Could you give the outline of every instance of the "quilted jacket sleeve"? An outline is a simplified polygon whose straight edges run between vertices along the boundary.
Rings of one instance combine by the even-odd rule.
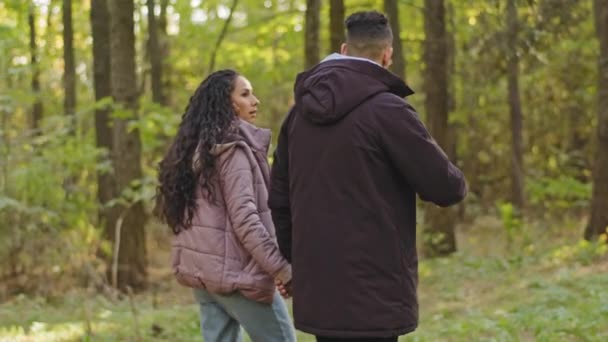
[[[279,247],[284,257],[290,262],[292,262],[292,232],[291,215],[289,195],[289,176],[287,138],[288,140],[287,131],[289,122],[293,116],[293,108],[282,125],[278,139],[278,144],[273,156],[273,163],[271,173],[271,177],[268,203],[271,211],[273,221],[276,231]]]
[[[255,198],[253,173],[245,151],[237,146],[232,154],[221,166],[220,177],[221,190],[225,200],[230,221],[235,233],[245,248],[262,268],[276,279],[280,280],[284,283],[288,283],[291,279],[291,266],[281,254],[277,244],[264,225],[260,217]]]

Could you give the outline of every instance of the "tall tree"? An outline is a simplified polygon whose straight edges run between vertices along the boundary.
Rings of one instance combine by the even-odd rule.
[[[122,116],[114,119],[113,124],[112,158],[117,191],[121,194],[132,186],[133,182],[142,178],[141,155],[141,143],[138,129],[133,129],[128,125],[136,118],[138,96],[136,79],[134,19],[134,0],[109,0],[110,26],[111,76],[111,91],[115,106],[121,108]],[[112,281],[114,285],[123,290],[130,287],[136,290],[144,288],[147,276],[147,265],[145,243],[145,215],[141,201],[136,200],[130,204],[117,204],[116,209],[120,214],[114,232],[110,233],[111,240],[114,244],[113,261],[111,268]]]
[[[155,12],[155,0],[147,0],[148,35],[148,41],[147,50],[150,62],[151,70],[151,79],[152,97],[153,101],[160,104],[165,104],[162,78],[163,70],[162,55],[160,51],[159,38],[159,25],[157,24],[157,20]]]
[[[76,101],[76,77],[73,42],[72,8],[72,0],[63,0],[62,14],[63,26],[63,45],[64,67],[63,83],[64,87],[64,110],[67,115],[72,115],[75,113]]]
[[[93,44],[93,68],[95,101],[100,101],[111,96],[110,27],[110,20],[107,0],[92,0],[90,15]],[[98,214],[99,221],[103,226],[103,235],[105,239],[111,240],[114,233],[117,216],[117,210],[105,205],[116,196],[114,178],[109,172],[97,171],[97,196],[100,208]],[[112,132],[109,106],[95,108],[95,117],[96,146],[112,154]],[[110,261],[112,254],[104,256]],[[101,157],[100,162],[105,161],[107,157]]]
[[[37,130],[40,128],[40,121],[42,120],[43,110],[43,106],[40,91],[40,68],[38,58],[38,49],[36,41],[37,36],[36,33],[36,23],[35,6],[33,2],[29,2],[28,21],[30,32],[30,43],[31,65],[32,72],[31,87],[35,97],[32,109],[31,120],[32,129]]]
[[[590,239],[604,233],[608,233],[608,132],[608,1],[604,0],[594,0],[594,4],[596,31],[600,47],[598,70],[599,79],[598,86],[597,138],[598,142],[594,163],[593,172],[593,186],[590,218],[584,234],[586,239]]]
[[[168,25],[167,18],[167,9],[169,4],[169,0],[160,0],[160,11],[158,23],[159,29],[162,34],[166,35],[167,33],[167,23]]]
[[[330,0],[330,48],[332,53],[340,53],[341,44],[345,41],[345,34],[344,21],[345,9],[343,0]]]
[[[170,105],[171,91],[171,84],[169,75],[171,74],[171,65],[169,61],[170,49],[170,42],[167,30],[168,21],[167,18],[167,11],[169,4],[169,0],[160,0],[160,13],[158,18],[159,36],[159,46],[162,64],[162,78],[163,100],[162,105],[168,106]]]
[[[510,111],[511,135],[511,201],[519,210],[523,209],[525,200],[524,195],[523,147],[523,139],[522,134],[523,126],[522,122],[523,118],[519,86],[519,58],[517,53],[518,47],[518,37],[519,25],[516,5],[514,0],[507,0],[506,20],[507,26],[507,67],[508,89],[508,100]]]
[[[405,69],[406,68],[403,50],[402,43],[400,36],[401,28],[400,30],[399,11],[398,4],[397,0],[384,0],[384,11],[387,15],[389,17],[391,29],[393,33],[393,62],[390,68],[391,71],[400,77],[404,79],[406,78]]]
[[[424,58],[426,66],[424,76],[424,87],[426,95],[425,102],[425,108],[427,115],[427,120],[430,132],[442,148],[449,154],[451,150],[448,127],[448,103],[449,99],[448,88],[448,52],[444,0],[424,0],[424,29],[425,33],[424,50]],[[429,204],[425,208],[425,240],[426,253],[431,256],[446,255],[456,251],[455,228],[455,211],[451,208],[445,209]]]
[[[320,43],[319,39],[320,21],[320,12],[321,4],[320,0],[306,0],[305,27],[305,67],[309,68],[317,64],[320,59]]]

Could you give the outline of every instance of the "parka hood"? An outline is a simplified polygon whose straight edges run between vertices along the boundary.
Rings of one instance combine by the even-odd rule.
[[[399,77],[375,63],[357,58],[339,57],[329,59],[306,71],[298,74],[294,88],[296,105],[300,109],[300,113],[308,120],[314,124],[323,125],[331,124],[339,120],[370,97],[383,92],[389,92],[401,97],[409,96],[414,93]]]

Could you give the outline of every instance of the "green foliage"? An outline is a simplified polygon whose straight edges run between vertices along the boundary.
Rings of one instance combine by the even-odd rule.
[[[577,262],[584,265],[588,265],[599,259],[600,259],[608,254],[608,244],[606,243],[608,234],[608,227],[605,233],[600,235],[599,239],[591,242],[586,240],[581,240],[574,245],[566,245],[555,249],[552,253],[552,261],[559,264]]]
[[[519,218],[517,211],[513,204],[508,202],[504,203],[498,203],[498,209],[499,215],[507,236],[507,242],[509,246],[512,244],[516,237],[522,233],[522,222]]]
[[[582,182],[574,178],[564,175],[554,178],[545,177],[540,179],[534,179],[528,182],[527,189],[531,204],[541,206],[545,209],[552,210],[562,210],[572,208],[577,208],[586,207],[591,196],[591,184]]]
[[[75,126],[71,126],[63,114],[61,13],[59,1],[33,1],[36,21],[41,93],[33,94],[30,83],[35,68],[30,63],[28,5],[26,1],[9,0],[0,2],[0,109],[0,259],[0,276],[12,274],[69,279],[68,273],[79,279],[84,263],[96,264],[95,251],[111,247],[100,240],[98,210],[107,205],[144,201],[149,212],[155,191],[157,164],[170,143],[191,94],[208,73],[212,54],[216,55],[215,69],[234,68],[251,80],[256,94],[262,100],[258,124],[276,131],[293,101],[293,82],[303,66],[305,0],[240,1],[218,51],[214,51],[232,0],[194,1],[169,1],[167,34],[160,37],[165,69],[163,79],[169,102],[165,107],[151,102],[145,2],[137,1],[135,16],[139,105],[136,112],[114,107],[114,118],[131,118],[129,129],[138,129],[142,142],[144,175],[109,203],[96,203],[96,172],[113,173],[108,152],[95,147],[93,110],[113,104],[110,98],[95,103],[93,92],[93,71],[89,16],[90,2],[74,1],[74,22],[78,109]],[[524,161],[526,192],[532,215],[548,218],[570,215],[587,207],[590,194],[590,180],[597,101],[597,67],[598,45],[594,34],[592,2],[569,0],[517,1],[521,27],[518,44],[521,71],[520,85],[524,119]],[[451,103],[450,128],[456,142],[455,156],[468,179],[470,191],[465,208],[470,218],[496,210],[510,245],[529,240],[523,221],[507,201],[510,188],[511,141],[505,70],[504,1],[447,1],[448,30],[455,40],[454,66],[450,68]],[[418,93],[408,99],[424,117],[423,0],[398,1],[402,26],[398,36],[404,45],[408,84]],[[359,10],[382,9],[382,0],[346,0],[346,15]],[[31,131],[31,106],[39,97],[44,105],[44,122],[40,133]],[[321,52],[328,52],[328,2],[323,2],[321,13]],[[25,286],[11,286],[13,292],[23,291]],[[9,287],[0,285],[0,297]],[[442,239],[441,234],[422,238]]]
[[[108,168],[103,162],[98,163],[98,157],[103,154],[91,144],[80,144],[85,137],[71,134],[68,118],[62,117],[52,117],[45,121],[41,134],[33,134],[29,130],[21,134],[11,130],[5,131],[5,137],[10,137],[8,147],[10,154],[5,154],[2,162],[9,166],[2,175],[4,187],[0,197],[0,258],[7,261],[0,265],[0,274],[12,280],[0,287],[0,295],[27,290],[40,290],[47,294],[63,290],[60,282],[52,289],[49,282],[71,277],[81,272],[84,261],[89,262],[98,240],[98,233],[94,226],[97,206],[94,183],[96,169]],[[89,113],[79,113],[79,119]]]
[[[420,296],[421,317],[419,327],[414,333],[401,337],[399,341],[513,341],[522,340],[545,341],[604,341],[608,336],[605,323],[608,318],[608,296],[605,290],[608,274],[606,270],[606,251],[581,264],[579,257],[567,258],[558,255],[557,251],[565,251],[564,244],[553,235],[539,241],[536,248],[520,248],[503,255],[474,255],[478,251],[474,245],[468,245],[470,249],[447,258],[425,260],[420,263]],[[86,340],[101,341],[134,340],[138,332],[145,341],[200,341],[197,308],[187,288],[162,285],[165,291],[158,293],[148,293],[134,298],[140,332],[135,331],[135,317],[128,301],[114,301],[82,292],[73,292],[67,297],[51,302],[43,298],[18,296],[0,307],[0,339],[23,340],[67,341]],[[298,332],[298,341],[315,341],[313,336]],[[588,250],[589,246],[578,243],[569,247],[580,251]],[[93,334],[86,334],[87,319]],[[475,236],[461,236],[465,243]]]

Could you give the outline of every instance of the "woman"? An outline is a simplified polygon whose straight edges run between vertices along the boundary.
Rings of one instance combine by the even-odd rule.
[[[275,288],[275,282],[285,284],[291,281],[291,267],[279,251],[267,201],[268,195],[269,166],[266,158],[270,140],[270,131],[253,125],[257,115],[258,101],[248,80],[232,70],[222,70],[209,75],[200,85],[191,98],[171,147],[160,164],[157,209],[160,216],[174,231],[172,267],[180,284],[194,288],[195,297],[200,305],[201,327],[205,342],[241,341],[241,325],[246,330],[253,341],[295,341],[295,333],[285,304]]]

